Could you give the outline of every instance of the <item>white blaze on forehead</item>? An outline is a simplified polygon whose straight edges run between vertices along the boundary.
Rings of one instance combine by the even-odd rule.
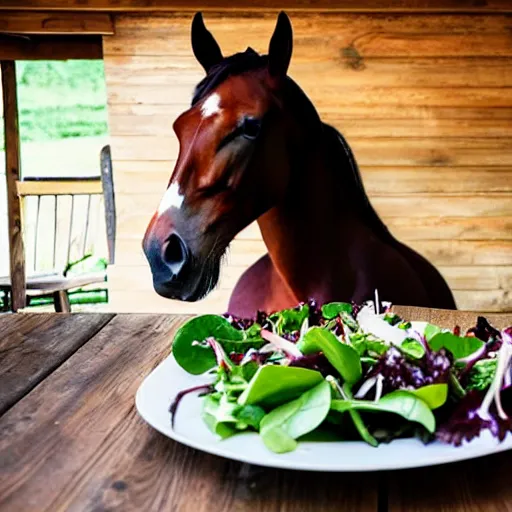
[[[213,93],[205,100],[201,107],[201,110],[203,118],[209,117],[220,112],[220,97],[218,93]]]
[[[179,193],[179,184],[173,181],[165,193],[159,206],[158,211],[159,215],[168,210],[169,208],[174,207],[179,209],[182,205],[184,198],[184,196]]]

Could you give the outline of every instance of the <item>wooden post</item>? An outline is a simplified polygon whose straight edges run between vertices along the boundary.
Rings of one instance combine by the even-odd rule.
[[[5,161],[7,193],[9,243],[10,255],[10,266],[12,311],[16,311],[26,306],[26,285],[24,248],[22,234],[21,207],[17,192],[16,183],[20,178],[20,144],[18,120],[15,62],[11,61],[1,61],[5,144]]]

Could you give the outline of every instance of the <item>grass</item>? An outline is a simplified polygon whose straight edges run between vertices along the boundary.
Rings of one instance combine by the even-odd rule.
[[[16,63],[20,134],[22,143],[37,141],[54,141],[68,138],[102,136],[108,133],[105,79],[102,60],[73,60],[71,61],[20,61]],[[3,148],[3,132],[0,141],[0,148]],[[0,131],[4,132],[2,125]]]

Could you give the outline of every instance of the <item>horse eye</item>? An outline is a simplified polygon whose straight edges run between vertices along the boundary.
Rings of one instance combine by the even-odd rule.
[[[252,117],[248,117],[244,119],[242,126],[242,132],[245,138],[252,140],[256,138],[260,132],[261,124],[260,120]]]

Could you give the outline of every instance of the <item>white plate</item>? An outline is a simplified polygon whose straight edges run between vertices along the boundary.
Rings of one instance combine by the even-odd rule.
[[[363,442],[300,442],[296,451],[284,454],[275,454],[269,451],[256,433],[243,433],[221,441],[208,430],[201,417],[201,400],[196,393],[189,394],[181,401],[175,420],[175,428],[171,429],[169,406],[176,394],[183,389],[213,381],[211,375],[193,376],[183,370],[170,354],[143,382],[136,393],[136,406],[140,415],[154,428],[163,434],[181,443],[205,452],[235,460],[262,466],[300,470],[336,472],[341,471],[366,471],[389,470],[436,465],[484,456],[512,448],[512,436],[508,435],[504,442],[500,443],[487,432],[471,442],[459,448],[437,442],[425,446],[417,439],[402,439],[374,448]]]

